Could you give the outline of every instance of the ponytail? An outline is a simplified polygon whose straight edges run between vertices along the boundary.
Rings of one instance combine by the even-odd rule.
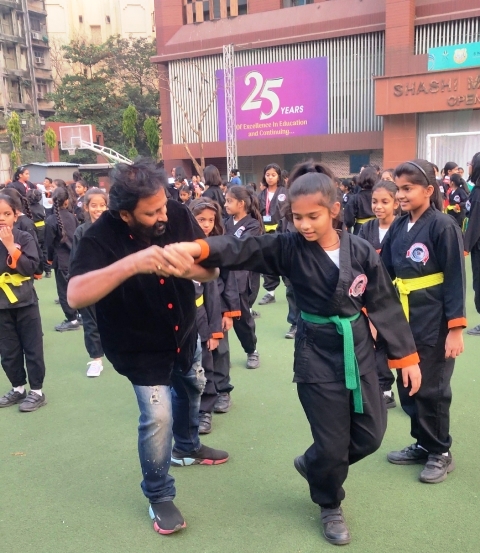
[[[60,209],[64,207],[69,198],[68,191],[64,188],[60,186],[54,190],[52,195],[53,205],[53,212],[55,216],[58,228],[61,234],[61,238],[60,243],[64,243],[67,241],[67,237],[66,232],[64,228],[63,221],[60,215]]]
[[[228,188],[227,194],[231,196],[238,201],[243,201],[245,206],[246,213],[250,215],[254,218],[260,223],[262,235],[264,231],[263,218],[261,214],[258,199],[252,187],[248,186],[244,187],[242,186],[236,185]]]
[[[20,195],[21,200],[22,204],[22,211],[29,219],[33,220],[33,216],[27,197]]]
[[[443,198],[438,185],[433,165],[428,161],[421,159],[417,159],[403,163],[396,167],[394,174],[395,177],[399,177],[403,175],[407,176],[412,184],[420,185],[426,188],[431,185],[434,190],[432,195],[430,198],[430,203],[436,207],[439,211],[443,211]]]

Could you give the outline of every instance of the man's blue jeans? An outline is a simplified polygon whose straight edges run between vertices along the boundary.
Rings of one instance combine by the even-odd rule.
[[[181,367],[175,366],[172,373],[172,386],[134,386],[140,411],[138,434],[138,448],[143,477],[141,487],[150,504],[173,500],[176,493],[173,477],[169,475],[173,437],[175,450],[181,453],[190,454],[198,450],[201,444],[198,433],[200,398],[205,386],[204,372],[201,363],[201,350],[198,343],[192,367],[186,374],[182,374]]]

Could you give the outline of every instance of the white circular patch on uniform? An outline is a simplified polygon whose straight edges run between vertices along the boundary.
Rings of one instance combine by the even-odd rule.
[[[286,200],[286,195],[282,193],[281,195],[280,193],[277,199],[278,201],[282,202]]]
[[[241,226],[239,229],[238,228],[234,234],[235,237],[240,238],[245,230],[245,226]]]
[[[354,280],[352,284],[349,289],[349,296],[357,297],[362,295],[365,291],[368,281],[368,277],[364,274],[359,274]]]
[[[425,265],[429,259],[429,252],[427,246],[421,243],[414,243],[407,252],[406,257],[412,259],[412,261],[419,263],[423,263]]]
[[[461,199],[460,201],[460,197],[459,195],[455,195],[453,199],[456,202],[460,203]]]

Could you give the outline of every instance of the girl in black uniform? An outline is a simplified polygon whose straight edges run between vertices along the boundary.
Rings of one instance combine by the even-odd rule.
[[[77,197],[74,212],[75,216],[77,219],[78,224],[83,224],[85,221],[85,217],[86,211],[84,208],[85,194],[87,193],[88,187],[87,182],[81,179],[75,183],[75,193]]]
[[[47,257],[55,272],[55,277],[59,301],[66,318],[66,320],[59,325],[55,326],[55,330],[61,332],[80,329],[80,325],[77,317],[77,312],[68,305],[67,298],[67,280],[69,269],[69,263],[74,234],[77,226],[77,222],[75,216],[68,210],[69,202],[69,197],[67,189],[60,186],[53,192],[52,198],[53,200],[53,214],[47,218],[45,238],[47,250]]]
[[[344,211],[344,224],[347,229],[353,228],[353,234],[358,234],[362,225],[367,222],[375,218],[372,209],[372,190],[378,179],[378,174],[375,168],[371,167],[366,167],[361,173],[358,179],[359,192],[351,196],[345,206]]]
[[[40,190],[35,189],[27,191],[27,199],[29,203],[32,219],[35,229],[36,235],[41,252],[42,251],[41,266],[47,275],[51,270],[50,266],[47,262],[47,255],[45,243],[45,220],[46,218],[45,209],[42,204],[42,200],[43,196]]]
[[[464,241],[464,247],[466,252],[470,252],[471,257],[474,297],[474,301],[476,310],[480,315],[480,151],[473,156],[469,169],[469,181],[473,186],[467,203],[468,211],[468,225],[466,229]],[[480,336],[480,324],[468,330],[466,334]]]
[[[252,191],[242,186],[233,186],[227,190],[225,207],[229,217],[225,222],[225,234],[241,239],[251,236],[258,236],[263,234],[262,216],[259,211],[257,198]],[[234,330],[247,356],[247,368],[252,369],[260,368],[260,357],[256,348],[257,342],[255,322],[250,309],[249,296],[251,290],[252,272],[247,270],[239,270],[235,272],[239,292],[241,316],[233,321]]]
[[[387,180],[382,180],[375,185],[372,191],[372,210],[377,218],[362,225],[359,233],[359,237],[366,239],[375,249],[379,254],[381,251],[382,243],[392,223],[395,220],[399,205],[396,199],[396,186],[394,182]],[[395,378],[388,366],[388,360],[385,345],[381,340],[376,340],[377,332],[372,324],[371,328],[375,343],[375,351],[376,363],[380,386],[382,390],[384,399],[387,409],[396,407],[395,397],[392,388]]]
[[[261,183],[266,187],[259,193],[259,207],[266,233],[274,233],[283,215],[282,206],[285,206],[287,195],[287,190],[283,184],[281,168],[276,163],[268,164],[264,169]],[[280,283],[280,278],[276,275],[264,275],[264,289],[268,291],[259,302],[259,306],[275,302],[275,291]]]
[[[453,173],[450,178],[450,187],[448,195],[448,205],[446,208],[446,213],[452,216],[462,230],[465,217],[465,211],[466,203],[468,200],[468,193],[465,189],[466,187],[466,183],[458,173]]]
[[[465,279],[463,245],[460,229],[453,219],[442,212],[442,201],[432,165],[424,160],[414,160],[399,165],[395,171],[395,181],[397,188],[397,198],[403,211],[408,212],[393,223],[384,241],[381,256],[389,273],[396,284],[405,313],[409,321],[420,358],[422,385],[419,391],[413,398],[399,381],[398,392],[402,407],[411,419],[411,435],[416,442],[400,451],[390,452],[387,457],[391,463],[403,465],[419,463],[425,465],[420,475],[420,481],[427,483],[441,483],[454,468],[454,462],[450,451],[452,440],[449,431],[449,413],[452,396],[450,384],[456,358],[463,350],[462,332],[466,325],[465,312]]]
[[[29,233],[13,228],[17,215],[15,205],[10,196],[0,194],[0,357],[2,366],[12,386],[11,390],[0,399],[0,408],[7,407],[20,403],[19,410],[25,412],[31,412],[46,404],[46,398],[42,391],[45,374],[42,327],[37,297],[33,284],[33,277],[40,261],[36,242]],[[25,389],[27,373],[31,390],[27,396]]]
[[[363,313],[364,308],[386,342],[391,368],[402,368],[405,387],[411,381],[410,394],[414,394],[420,385],[420,374],[415,345],[392,282],[377,253],[367,242],[335,228],[340,208],[334,183],[327,175],[316,173],[314,164],[305,164],[288,191],[296,233],[270,234],[237,240],[231,237],[218,237],[167,247],[187,251],[204,266],[224,266],[235,270],[247,269],[286,276],[290,279],[301,314],[295,344],[294,376],[299,397],[310,425],[314,442],[304,455],[296,458],[295,467],[308,480],[312,500],[320,505],[325,538],[332,544],[347,544],[351,539],[340,505],[345,495],[343,488],[349,466],[372,453],[380,446],[386,427],[386,410],[381,394],[375,369],[374,350],[367,317]]]
[[[180,202],[184,204],[185,206],[189,207],[192,202],[192,191],[189,185],[183,185],[179,190],[179,198]]]
[[[84,342],[91,361],[87,363],[87,371],[86,375],[91,378],[100,376],[103,369],[103,364],[102,359],[104,354],[97,325],[96,310],[94,305],[83,308],[79,310],[82,320],[84,335]],[[78,227],[75,231],[72,243],[72,247],[70,255],[70,261],[72,261],[81,239],[89,227],[99,219],[103,212],[107,210],[108,199],[107,194],[98,188],[90,188],[85,195],[83,205],[86,215],[86,222]]]
[[[231,405],[230,392],[234,389],[230,382],[230,360],[228,338],[228,331],[233,327],[233,318],[241,315],[237,283],[234,273],[223,269],[218,278],[209,283],[195,283],[197,308],[197,328],[202,344],[202,365],[205,371],[206,385],[201,397],[199,421],[199,434],[210,434],[212,421],[212,412],[224,413],[229,411]],[[193,201],[190,208],[201,228],[207,237],[223,235],[224,231],[221,219],[221,208],[216,202],[208,198],[202,198]]]

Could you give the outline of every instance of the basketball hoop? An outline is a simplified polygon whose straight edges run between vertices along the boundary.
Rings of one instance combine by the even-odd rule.
[[[74,155],[76,150],[75,148],[68,148],[67,150],[69,155]]]

